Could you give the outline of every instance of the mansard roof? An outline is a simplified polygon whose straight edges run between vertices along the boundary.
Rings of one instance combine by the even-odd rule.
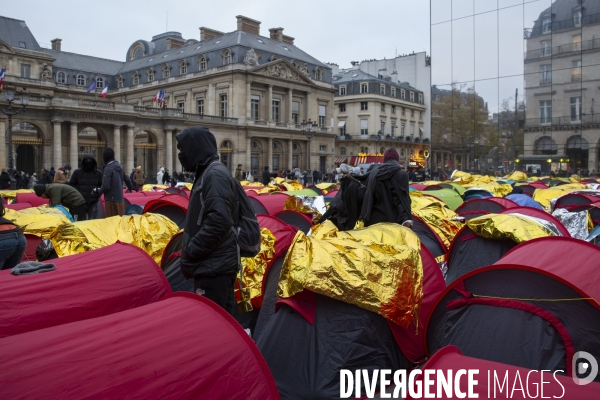
[[[20,42],[24,43],[26,49],[38,51],[42,49],[41,48],[24,21],[1,16],[0,17],[0,39],[11,46],[17,48],[23,48],[20,44]]]

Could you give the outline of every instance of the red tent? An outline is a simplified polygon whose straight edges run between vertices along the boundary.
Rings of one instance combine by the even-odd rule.
[[[174,399],[280,399],[270,371],[254,343],[233,318],[212,302],[194,294],[177,293],[153,304],[101,317],[45,329],[3,339],[0,351],[2,397],[13,399],[111,399],[124,398],[149,399],[153,398]]]
[[[536,398],[540,396],[541,372],[511,365],[464,356],[456,346],[446,346],[435,353],[422,368],[423,372],[430,370],[443,371],[447,377],[447,371],[452,371],[454,376],[458,370],[478,370],[478,374],[474,376],[477,382],[472,393],[477,394],[479,398],[524,398],[527,392],[529,398]],[[571,377],[556,374],[554,378],[552,371],[545,371],[543,377],[543,398],[586,399],[597,399],[600,392],[600,384],[594,383],[587,385],[576,385]],[[440,391],[441,397],[436,395],[436,399],[446,399],[465,398],[468,393],[468,383],[467,376],[463,376],[459,381],[460,392],[466,395],[461,397],[448,396],[444,390]],[[429,392],[437,395],[437,383],[433,383]],[[500,390],[505,376],[508,376],[507,384]],[[494,376],[498,377],[498,384],[494,385]],[[458,394],[453,384],[453,394]],[[418,379],[422,382],[422,374]]]
[[[408,185],[419,191],[423,191],[426,187],[427,189],[427,185],[416,183],[411,183]]]
[[[508,199],[493,197],[488,197],[486,198],[475,198],[467,201],[460,205],[455,211],[457,213],[462,216],[472,215],[475,212],[481,212],[481,214],[494,213],[499,213],[507,208],[518,207],[518,204]]]
[[[143,210],[143,213],[151,212],[163,215],[167,217],[177,224],[180,228],[184,228],[189,202],[189,198],[176,194],[169,194],[171,195],[166,195],[156,198],[147,198],[151,200],[146,204]]]
[[[553,224],[563,236],[567,237],[571,237],[570,233],[560,221],[550,214],[542,210],[536,208],[530,207],[513,207],[500,212],[500,214],[520,214],[544,220],[549,222]]]
[[[574,205],[587,205],[592,204],[596,202],[600,202],[600,194],[593,193],[577,192],[569,193],[562,196],[556,201],[555,208],[570,208]]]
[[[307,214],[302,213],[292,210],[285,210],[283,211],[277,212],[274,216],[279,219],[288,224],[297,228],[305,233],[309,231],[313,225],[312,216]]]
[[[290,197],[287,195],[263,195],[255,197],[250,197],[249,199],[253,206],[257,214],[265,214],[274,215],[279,212],[283,210],[285,201]]]
[[[28,202],[23,202],[25,203],[16,203],[4,205],[6,209],[11,209],[17,211],[29,208],[32,208],[33,206],[32,204]]]
[[[50,261],[56,265],[56,270],[38,274],[14,276],[8,269],[0,272],[0,338],[49,327],[111,314],[155,302],[171,292],[168,282],[152,258],[139,248],[129,244],[117,243],[107,247]]]
[[[30,261],[36,261],[36,252],[37,248],[42,241],[40,237],[33,235],[29,234],[25,234],[26,242],[27,242],[25,251],[21,260],[21,262]]]
[[[600,247],[585,241],[568,237],[556,237],[552,236],[534,239],[520,244],[509,251],[498,261],[493,265],[515,264],[535,268],[558,277],[573,286],[584,292],[586,298],[593,298],[597,302],[591,303],[600,310],[600,276],[597,272],[600,258]]]
[[[30,203],[33,207],[37,207],[43,205],[49,204],[49,199],[46,199],[39,197],[34,193],[17,193],[15,199],[14,203]]]
[[[292,243],[298,229],[286,223],[275,217],[267,215],[257,215],[258,222],[260,227],[269,229],[276,238],[275,247],[276,253],[275,258],[283,256]]]

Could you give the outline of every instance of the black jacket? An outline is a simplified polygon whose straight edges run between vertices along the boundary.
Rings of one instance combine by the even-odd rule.
[[[390,160],[377,167],[367,175],[367,187],[372,190],[365,192],[361,213],[366,227],[381,222],[393,222],[401,224],[406,221],[411,219],[411,202],[409,194],[408,175],[400,166],[398,162]]]
[[[231,229],[238,222],[238,210],[239,206],[236,194],[236,183],[227,168],[218,161],[217,148],[215,138],[205,127],[195,126],[184,130],[176,136],[177,140],[191,165],[196,165],[196,178],[191,192],[184,231],[184,243],[180,266],[185,277],[208,277],[221,275],[234,274],[238,271],[239,260],[235,234]],[[203,181],[203,187],[200,186],[204,172],[209,164],[215,161],[219,163],[209,169]],[[202,195],[204,200],[204,207],[201,203]]]
[[[99,201],[99,194],[92,194],[93,189],[101,187],[103,175],[101,171],[97,167],[97,162],[93,155],[85,153],[82,159],[84,160],[89,158],[93,160],[93,168],[89,170],[83,167],[74,171],[68,184],[74,187],[81,193],[85,200],[87,205],[91,205]]]
[[[51,182],[51,178],[48,172],[44,173],[46,174],[41,174],[39,180],[36,182],[39,184],[50,184]]]
[[[10,184],[11,182],[9,174],[6,172],[2,172],[0,175],[0,189],[8,189],[10,188]]]
[[[268,169],[265,169],[264,171],[263,169],[261,183],[266,186],[270,183],[271,179]]]
[[[132,191],[132,185],[128,175],[124,173],[122,166],[115,160],[110,160],[105,166],[102,181],[102,185],[100,189],[100,193],[103,193],[105,201],[120,202],[124,201],[123,190],[123,181],[127,185],[128,189]]]

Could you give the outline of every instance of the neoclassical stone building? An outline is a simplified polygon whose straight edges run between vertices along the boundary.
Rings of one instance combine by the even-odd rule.
[[[17,169],[29,172],[69,163],[74,167],[80,163],[83,153],[94,153],[102,166],[102,151],[108,147],[114,148],[116,157],[128,170],[140,164],[150,177],[162,166],[175,170],[182,169],[177,160],[175,135],[190,125],[206,125],[216,136],[222,161],[233,171],[239,162],[256,176],[267,164],[272,171],[295,168],[324,170],[331,167],[334,161],[333,106],[334,91],[331,68],[294,46],[294,38],[284,35],[283,28],[271,28],[269,37],[260,36],[260,22],[238,15],[236,31],[225,33],[204,27],[200,28],[200,40],[184,39],[178,32],[168,32],[153,37],[151,41],[138,40],[130,46],[124,62],[65,52],[60,39],[52,40],[52,49],[41,48],[24,21],[0,16],[0,67],[6,67],[5,85],[29,93],[29,107],[13,119],[13,140]],[[310,144],[299,125],[307,119],[318,122],[318,129]],[[160,108],[152,99],[161,89],[165,89],[165,106]],[[0,119],[0,143],[6,143],[7,119]],[[3,169],[7,164],[6,146],[0,146],[0,164]],[[108,84],[108,97],[104,99],[98,95]],[[85,94],[94,81],[97,88],[93,93]],[[4,92],[0,97],[0,106],[7,107]],[[13,106],[20,104],[18,96]]]

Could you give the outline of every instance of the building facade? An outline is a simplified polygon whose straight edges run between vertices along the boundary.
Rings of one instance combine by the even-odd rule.
[[[598,152],[600,132],[594,106],[600,80],[600,43],[597,39],[600,27],[600,2],[593,0],[486,0],[471,2],[456,0],[431,0],[431,49],[432,93],[438,91],[437,96],[432,94],[432,152],[435,166],[441,169],[474,169],[511,170],[516,169],[547,173],[551,171],[575,172],[598,171]]]
[[[395,83],[390,76],[377,77],[360,70],[355,64],[354,68],[339,70],[334,67],[333,83],[335,87],[334,108],[334,121],[337,128],[336,149],[336,163],[346,162],[355,165],[362,163],[383,162],[382,155],[387,148],[395,148],[400,156],[400,161],[405,167],[424,168],[426,164],[426,152],[429,148],[429,138],[424,128],[426,111],[423,92],[404,83]]]
[[[255,176],[267,165],[273,172],[295,168],[324,170],[333,165],[334,152],[333,115],[333,89],[331,68],[294,46],[294,38],[283,34],[283,28],[271,28],[269,37],[260,36],[260,22],[243,16],[237,16],[237,30],[227,33],[200,27],[200,40],[185,39],[176,31],[154,36],[151,41],[137,40],[130,46],[124,62],[65,52],[60,39],[52,40],[52,49],[42,49],[23,21],[0,17],[0,65],[6,67],[5,85],[30,94],[28,109],[14,118],[13,140],[17,169],[29,172],[43,168],[58,167],[68,163],[76,167],[85,153],[95,154],[101,166],[103,148],[113,147],[117,158],[129,171],[138,164],[151,176],[162,166],[178,171],[175,135],[190,125],[207,126],[216,136],[221,159],[232,171],[240,164]],[[301,121],[309,119],[319,121],[318,130],[310,142],[301,130]],[[0,141],[5,142],[7,125],[5,119],[0,119]],[[162,88],[165,93],[165,105],[154,102],[154,98]],[[0,164],[7,166],[7,153],[4,146],[0,151]],[[105,100],[97,95],[108,85],[108,95]],[[97,88],[90,94],[85,93],[94,81]]]
[[[580,173],[586,170],[597,172],[600,135],[600,114],[596,114],[595,101],[600,98],[600,1],[556,0],[539,14],[531,29],[525,31],[526,50],[525,57],[525,90],[527,106],[527,118],[525,128],[525,151],[522,162],[533,165],[539,165],[541,170],[564,171],[568,173]]]

